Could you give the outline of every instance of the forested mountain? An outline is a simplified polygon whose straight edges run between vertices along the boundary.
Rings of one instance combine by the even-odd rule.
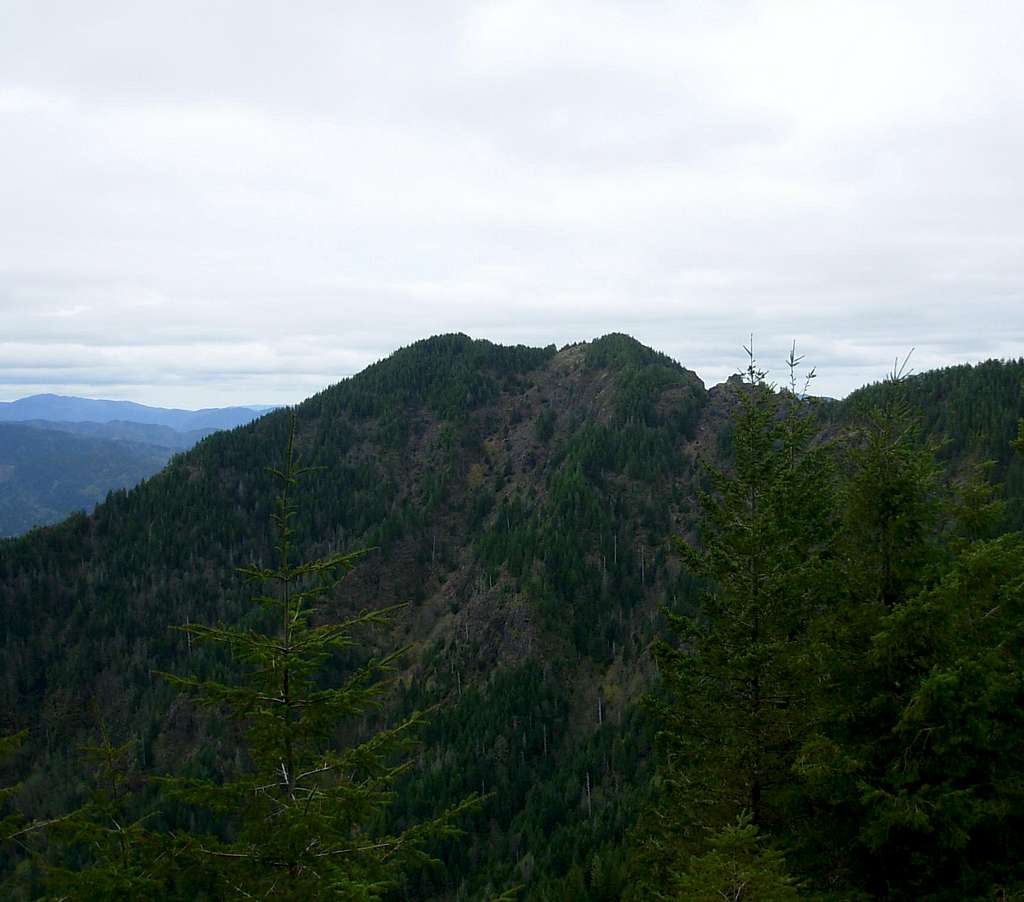
[[[35,526],[57,522],[73,511],[90,510],[113,490],[132,487],[165,466],[172,452],[169,448],[132,441],[113,440],[73,434],[19,423],[0,423],[0,538],[18,535]]]
[[[294,418],[295,446],[311,470],[297,488],[296,555],[326,557],[372,548],[326,601],[328,621],[403,602],[391,627],[323,660],[329,678],[404,644],[393,689],[379,714],[363,713],[345,736],[353,742],[422,709],[431,709],[413,768],[402,776],[380,831],[402,831],[479,792],[486,801],[462,816],[463,839],[428,841],[441,866],[407,871],[393,898],[488,898],[517,887],[520,899],[618,899],[640,886],[635,869],[644,858],[641,823],[672,778],[655,774],[657,718],[639,700],[661,683],[650,645],[676,617],[704,611],[704,590],[723,577],[672,550],[672,536],[714,545],[701,490],[716,490],[701,461],[732,469],[742,463],[741,385],[706,389],[692,372],[621,334],[563,348],[502,347],[452,334],[417,343],[298,405],[207,439],[132,491],[116,491],[93,513],[0,545],[0,608],[3,620],[0,734],[30,731],[9,767],[18,809],[44,822],[74,809],[89,794],[90,778],[78,749],[104,735],[127,745],[136,813],[149,812],[149,826],[166,831],[216,830],[216,823],[180,801],[166,803],[159,783],[141,783],[140,775],[230,776],[246,768],[235,729],[153,674],[167,672],[222,679],[230,663],[216,646],[193,642],[182,624],[268,626],[235,568],[270,565],[276,537],[269,520],[275,491],[268,465],[278,465]],[[1023,487],[1008,444],[1024,411],[1019,392],[1024,366],[1019,360],[928,373],[906,382],[909,406],[920,405],[926,433],[950,439],[937,453],[948,461],[962,502],[979,508],[991,500],[982,487],[966,481],[974,463],[991,456],[1012,495],[1005,522],[977,521],[981,539],[1015,522]],[[43,890],[47,861],[75,869],[85,852],[30,835],[2,852],[12,894]],[[798,402],[813,437],[854,433],[885,393],[881,385],[818,409]],[[842,554],[868,559],[852,531]],[[671,657],[661,657],[661,681],[671,690]],[[855,455],[836,464],[838,472],[860,473]],[[824,817],[822,805],[798,811],[804,821]],[[833,496],[808,484],[804,499]],[[815,522],[831,525],[836,517],[823,509]],[[840,559],[822,545],[822,561]]]
[[[249,422],[270,408],[220,408],[195,411],[149,407],[131,402],[98,400],[52,395],[37,395],[10,402],[0,402],[0,537],[16,536],[36,526],[54,523],[79,510],[89,511],[112,490],[131,487],[162,469],[173,452],[186,450],[211,433]]]
[[[164,448],[174,451],[182,451],[190,448],[203,438],[218,430],[214,428],[180,431],[164,425],[117,420],[105,422],[35,420],[16,421],[18,425],[96,438],[135,443]]]

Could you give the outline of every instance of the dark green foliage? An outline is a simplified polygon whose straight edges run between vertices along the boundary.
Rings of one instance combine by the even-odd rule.
[[[806,744],[796,769],[820,818],[798,841],[815,850],[813,858],[827,881],[842,880],[872,895],[895,899],[988,899],[993,886],[1019,884],[1023,877],[1014,839],[1021,831],[1023,752],[1021,607],[1024,588],[1024,540],[1016,533],[992,541],[974,543],[951,560],[939,582],[887,610],[870,607],[845,614],[846,632],[833,641],[834,656],[829,663],[834,691],[829,704],[822,706],[821,731]]]
[[[236,565],[267,556],[273,544],[270,532],[251,534],[268,520],[271,486],[261,464],[287,439],[287,412],[278,412],[232,433],[215,436],[187,455],[176,457],[164,473],[129,493],[114,493],[92,518],[76,518],[0,551],[0,603],[4,608],[0,720],[10,729],[31,722],[34,765],[18,797],[35,816],[46,817],[72,809],[84,799],[77,758],[67,750],[83,743],[93,727],[82,697],[94,692],[114,731],[139,736],[139,759],[148,770],[182,770],[211,779],[233,765],[235,734],[206,713],[184,715],[166,686],[152,679],[151,670],[188,669],[218,681],[231,672],[223,653],[168,630],[168,625],[218,621],[251,629],[267,625],[262,612],[249,608],[232,575]],[[521,352],[455,337],[406,349],[384,364],[311,400],[298,411],[298,440],[309,462],[327,467],[309,474],[310,499],[294,522],[296,542],[324,557],[359,542],[386,546],[350,579],[350,598],[337,601],[340,619],[390,598],[410,597],[414,586],[437,590],[424,573],[436,563],[451,570],[465,535],[461,528],[453,536],[438,527],[462,506],[462,469],[467,454],[480,454],[480,445],[465,440],[474,406],[495,389],[522,392],[530,367],[549,359],[554,350]],[[406,439],[426,446],[421,482],[409,480],[403,457],[373,442],[393,440],[389,424],[405,424]],[[457,423],[443,424],[417,404],[423,399],[442,410],[452,382],[480,387],[458,411],[447,405]],[[428,539],[424,570],[405,567],[408,544]],[[209,815],[189,814],[186,822],[213,827]],[[403,563],[390,569],[383,565],[397,545]],[[352,418],[359,412],[373,412],[375,419],[362,423]],[[362,666],[366,659],[358,654],[348,664]],[[486,504],[476,516],[488,516]]]
[[[585,345],[585,366],[592,368],[608,369],[615,371],[628,371],[633,368],[648,365],[655,365],[678,369],[678,364],[666,355],[645,346],[630,336],[620,333],[611,333]]]
[[[616,372],[615,403],[620,424],[627,426],[645,425],[656,426],[664,418],[672,419],[677,430],[683,434],[691,434],[704,399],[704,391],[689,381],[680,379],[682,368],[665,355],[647,348],[628,336],[620,334],[610,334],[586,346],[585,365],[593,369],[608,369]],[[681,383],[683,387],[682,394],[672,397],[670,403],[663,403],[666,390]]]
[[[15,734],[0,737],[0,787],[0,848],[1,862],[7,857],[8,846],[25,827],[25,818],[10,806],[11,799],[19,789],[19,784],[13,780],[13,774],[8,775],[11,771],[11,765],[15,754],[26,738],[26,730]],[[0,891],[7,881],[3,879],[3,872],[0,870]]]
[[[648,818],[647,865],[654,875],[676,873],[683,862],[700,853],[708,839],[748,811],[754,828],[779,827],[789,815],[790,769],[813,720],[810,708],[813,666],[808,627],[813,614],[828,602],[831,589],[827,576],[836,534],[832,473],[827,450],[814,442],[815,422],[806,402],[793,393],[776,393],[751,361],[745,380],[735,385],[734,465],[728,473],[709,468],[712,491],[703,498],[699,549],[681,541],[677,545],[689,570],[709,586],[696,616],[670,616],[675,643],[658,642],[654,650],[666,696],[649,702],[662,726],[658,738],[664,764],[659,775],[664,796],[659,813]]]
[[[404,444],[406,432],[398,420],[402,415],[422,407],[428,409],[442,419],[461,420],[472,410],[497,397],[504,381],[514,383],[524,375],[540,366],[556,352],[554,346],[538,349],[521,346],[503,347],[484,341],[474,341],[461,333],[431,338],[396,352],[386,360],[369,367],[347,386],[348,390],[341,394],[331,390],[316,395],[308,401],[310,413],[323,413],[327,404],[340,401],[342,410],[355,419],[378,419],[390,443]]]
[[[248,765],[228,780],[173,778],[165,783],[171,797],[209,810],[228,820],[218,836],[198,837],[190,850],[217,879],[218,895],[263,896],[292,899],[375,899],[398,881],[401,867],[426,860],[420,850],[426,839],[454,834],[451,818],[477,803],[474,796],[458,801],[442,818],[410,825],[398,835],[382,835],[376,828],[397,779],[408,767],[409,732],[423,724],[418,712],[392,727],[346,744],[340,741],[345,723],[379,708],[387,683],[380,678],[392,670],[399,652],[368,661],[337,685],[324,684],[324,668],[338,651],[353,648],[359,628],[387,623],[393,610],[366,611],[340,621],[330,615],[327,599],[361,553],[336,553],[317,560],[295,561],[295,492],[299,479],[310,471],[299,466],[293,426],[289,436],[284,467],[272,471],[281,486],[272,518],[277,535],[275,565],[240,567],[240,572],[261,588],[253,601],[269,614],[269,630],[190,624],[183,629],[196,640],[224,645],[244,671],[242,681],[168,677],[174,685],[195,692],[201,702],[223,711],[244,724]]]
[[[550,629],[569,639],[578,651],[606,663],[630,636],[622,629],[623,618],[640,605],[651,587],[664,582],[662,537],[670,530],[672,511],[684,503],[677,487],[689,479],[693,463],[676,449],[687,439],[706,401],[706,394],[684,369],[622,336],[609,336],[586,347],[585,366],[591,369],[619,366],[609,373],[615,400],[612,423],[582,422],[554,449],[545,472],[544,491],[536,500],[507,492],[488,529],[477,535],[477,559],[492,573],[502,570],[536,599]],[[644,351],[658,374],[646,380],[643,408],[667,411],[663,416],[635,417],[633,407],[619,403],[623,393],[629,394],[637,381],[634,359],[645,359]],[[537,420],[548,434],[554,435],[554,413],[545,409]],[[640,508],[639,529],[628,529],[623,514]]]
[[[867,412],[846,439],[849,477],[843,489],[846,551],[855,565],[850,567],[849,578],[855,582],[854,591],[863,602],[879,602],[890,607],[906,597],[911,590],[928,578],[939,524],[941,471],[935,458],[939,442],[923,442],[919,422],[905,397],[906,389],[903,379],[895,377],[883,385],[878,406]]]
[[[554,434],[556,415],[552,409],[549,408],[542,411],[537,419],[535,432],[537,440],[542,443],[548,442]]]
[[[841,468],[799,466],[804,482],[782,479],[771,462],[786,458],[786,396],[747,388],[737,401],[728,473],[713,472],[701,530],[702,554],[682,548],[689,567],[712,585],[697,618],[671,618],[679,645],[662,645],[656,653],[666,694],[652,703],[661,722],[660,800],[642,820],[634,865],[636,896],[672,898],[797,898],[796,874],[809,894],[831,899],[954,900],[1011,897],[1024,879],[1015,844],[1024,818],[1022,698],[1024,540],[1018,533],[987,540],[997,529],[1002,506],[979,465],[963,460],[951,477],[939,463],[949,444],[928,438],[911,403],[913,381],[895,377],[872,390],[875,408],[852,406],[853,424],[839,434]],[[744,834],[727,820],[738,813],[762,831],[738,862],[719,847],[725,830],[735,842]],[[783,506],[760,500],[775,485],[799,503]],[[780,601],[775,639],[761,612],[772,613],[770,598]],[[840,499],[841,520],[826,515],[832,496]],[[756,504],[766,510],[763,522],[750,515]],[[810,443],[812,459],[825,452]]]
[[[797,881],[787,873],[784,857],[781,852],[765,844],[765,838],[751,819],[748,812],[714,833],[708,840],[709,851],[690,860],[683,871],[672,875],[669,891],[663,894],[663,898],[692,902],[720,902],[724,899],[733,902],[794,902],[801,897]]]
[[[624,880],[621,838],[637,815],[637,799],[626,788],[644,773],[651,735],[636,709],[621,710],[618,701],[605,700],[601,725],[595,703],[590,719],[598,729],[583,742],[572,724],[573,714],[562,691],[564,675],[535,664],[500,672],[484,685],[465,687],[451,708],[439,712],[424,732],[426,752],[423,772],[411,775],[396,805],[403,818],[420,818],[435,805],[447,805],[475,789],[493,795],[483,811],[468,821],[466,838],[447,852],[445,873],[424,874],[412,897],[430,898],[444,890],[461,892],[470,898],[485,898],[494,888],[522,884],[520,898],[529,901],[562,896],[569,871],[577,865],[584,890],[569,899],[617,899]],[[415,704],[422,694],[411,689],[406,703]]]
[[[151,816],[139,815],[138,789],[141,778],[136,767],[137,749],[133,740],[115,747],[107,727],[97,713],[99,745],[80,748],[80,753],[92,770],[92,790],[86,803],[79,809],[46,825],[37,825],[39,833],[45,830],[51,862],[44,865],[46,889],[56,897],[80,900],[145,900],[169,896],[176,881],[179,849],[158,839],[145,825]]]
[[[1006,445],[1012,439],[1015,422],[1024,410],[1021,386],[1024,375],[1024,358],[1005,361],[990,360],[977,364],[964,364],[905,377],[901,381],[903,398],[922,417],[925,432],[944,435],[948,441],[941,454],[948,459],[959,457],[965,452],[977,452],[981,457],[1006,460]],[[843,416],[862,415],[882,405],[891,392],[891,377],[854,392],[841,403]]]
[[[882,649],[894,629],[980,546],[971,543],[990,532],[999,512],[990,491],[980,480],[948,480],[936,460],[940,443],[925,440],[907,399],[907,380],[895,376],[875,391],[881,406],[861,416],[848,437],[847,471],[842,494],[845,504],[840,557],[836,561],[833,580],[844,589],[835,607],[817,615],[813,631],[819,651],[821,692],[816,702],[818,730],[806,743],[794,771],[803,779],[808,829],[789,838],[808,862],[821,869],[816,877],[821,886],[837,884],[888,898],[933,898],[945,880],[956,886],[950,898],[971,898],[994,880],[992,869],[980,868],[972,884],[944,866],[931,802],[906,791],[914,780],[912,758],[952,724],[930,724],[905,744],[908,711],[920,704],[912,698],[923,670],[943,665],[944,653],[927,664],[916,664],[917,650],[927,645],[937,623],[921,616],[886,653]],[[956,603],[971,608],[973,589]],[[988,709],[983,718],[998,717],[998,706]],[[961,864],[970,870],[965,854],[957,853]]]
[[[871,645],[875,666],[900,689],[888,762],[881,776],[861,788],[866,817],[860,832],[866,844],[900,861],[903,896],[957,899],[983,896],[995,877],[1001,882],[1024,879],[1017,840],[1024,828],[1024,676],[1020,666],[1024,656],[1024,538],[1019,533],[971,546],[934,587],[907,601],[884,620]]]
[[[956,473],[964,462],[993,460],[995,464],[991,476],[994,481],[1005,484],[1008,502],[1003,528],[1024,528],[1024,458],[1012,454],[1010,446],[1024,411],[1024,358],[1005,361],[990,360],[974,365],[966,364],[923,373],[903,379],[899,393],[920,421],[923,435],[941,437],[943,443],[936,456]],[[886,380],[854,392],[844,401],[829,406],[828,415],[840,423],[863,418],[873,409],[883,407],[893,390]]]
[[[628,871],[622,838],[647,799],[680,830],[674,855],[646,858],[657,889],[668,890],[671,874],[711,884],[730,868],[788,886],[778,853],[807,894],[928,896],[928,871],[962,879],[921,833],[887,831],[886,795],[950,805],[937,778],[952,752],[925,752],[900,725],[926,674],[907,655],[883,658],[875,638],[891,631],[910,652],[914,630],[939,635],[920,618],[901,632],[887,618],[944,586],[958,559],[1000,534],[992,490],[970,474],[992,457],[991,475],[1007,483],[1009,519],[1019,497],[1007,448],[990,448],[984,425],[937,448],[949,472],[935,472],[930,435],[940,424],[927,408],[882,472],[912,491],[888,493],[912,543],[889,543],[904,559],[885,605],[868,522],[840,516],[841,537],[832,541],[831,499],[860,496],[863,511],[882,503],[862,458],[871,422],[856,398],[815,409],[792,394],[770,395],[761,468],[729,420],[733,388],[704,389],[690,372],[621,335],[561,351],[500,348],[457,335],[414,345],[295,408],[295,446],[316,470],[305,476],[306,499],[291,521],[295,560],[326,560],[375,545],[306,625],[312,630],[405,600],[413,603],[324,658],[311,684],[319,694],[406,644],[410,654],[393,662],[400,692],[326,736],[339,755],[430,707],[423,748],[399,775],[387,805],[362,822],[365,837],[398,837],[476,791],[491,795],[483,809],[467,814],[459,842],[427,839],[422,851],[440,864],[395,876],[390,899],[487,899],[515,890],[522,900],[615,899],[640,887]],[[258,806],[221,795],[211,811],[189,801],[187,788],[243,786],[263,757],[244,737],[250,720],[186,704],[152,670],[193,674],[197,685],[248,688],[229,642],[197,642],[204,623],[247,637],[273,635],[279,621],[234,574],[274,555],[273,481],[263,464],[288,441],[289,413],[279,411],[228,434],[213,436],[132,492],[115,492],[96,512],[0,545],[0,731],[30,730],[8,782],[22,781],[8,802],[32,822],[90,809],[95,781],[77,748],[97,741],[88,702],[95,696],[115,743],[130,743],[122,825],[142,822],[134,868],[145,865],[147,833],[177,837],[178,872],[189,879],[164,891],[192,898],[221,893],[232,866],[213,867],[214,850],[259,853]],[[652,683],[649,641],[667,628],[661,605],[704,642],[709,669],[686,715],[680,712],[657,792],[651,784],[653,725],[634,704]],[[995,808],[1015,805],[1002,787],[989,808],[965,805],[974,887],[1003,880],[1009,894],[1017,883],[998,840],[987,859],[979,852],[985,832],[1012,826]],[[712,613],[744,613],[739,561],[764,563],[771,628],[742,649],[740,624],[709,638]],[[672,799],[695,801],[678,764],[683,753],[701,758],[700,782],[722,772],[708,815],[686,824]],[[81,845],[45,830],[28,844],[72,874],[103,864]],[[724,481],[737,469],[767,486],[763,519],[729,520],[736,506]],[[695,502],[698,452],[721,472],[706,487],[723,512],[718,526],[700,523]],[[974,392],[1001,391],[1007,375],[987,366],[936,374],[936,393],[962,377]],[[991,667],[976,730],[1007,719],[993,708],[1009,691]],[[753,705],[729,675],[766,680],[790,701]],[[683,568],[665,540],[674,532],[717,556],[709,570],[694,558]],[[826,434],[850,450],[833,479],[815,436],[823,420]],[[968,763],[972,773],[1006,774],[1015,760],[987,748]],[[764,772],[755,835],[735,820],[751,805],[753,766]],[[1013,404],[986,407],[1011,439],[1023,411]],[[944,708],[928,696],[932,715],[971,720],[965,693]],[[6,873],[32,871],[20,845],[7,844]],[[953,649],[937,639],[926,668],[944,668]],[[178,802],[148,776],[180,774]],[[282,733],[267,727],[250,739],[282,751]],[[681,727],[697,714],[719,734],[689,735]],[[286,829],[275,847],[279,860],[298,860]],[[927,783],[896,774],[907,754]],[[787,485],[786,446],[803,462]],[[957,794],[974,777],[952,773],[949,793]],[[1005,562],[994,569],[1008,579],[1011,547],[998,546]],[[762,549],[743,525],[761,529]]]

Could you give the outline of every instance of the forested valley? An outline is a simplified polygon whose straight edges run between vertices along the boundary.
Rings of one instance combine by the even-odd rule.
[[[1024,899],[1024,676],[1024,360],[995,361],[885,379],[838,401],[817,398],[797,356],[767,375],[752,358],[745,372],[710,390],[681,365],[621,334],[562,348],[505,347],[450,334],[419,342],[293,407],[207,438],[133,490],[112,492],[95,512],[0,543],[0,895],[8,899],[709,900]]]

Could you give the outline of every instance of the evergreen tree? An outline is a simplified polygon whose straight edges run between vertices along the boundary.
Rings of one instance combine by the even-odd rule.
[[[872,660],[897,691],[899,700],[884,770],[868,776],[861,788],[865,812],[860,832],[865,844],[890,864],[889,882],[902,898],[964,899],[981,897],[996,883],[1024,880],[1017,841],[1024,827],[1024,717],[1024,535],[1010,534],[993,541],[976,543],[964,552],[937,585],[898,607],[884,621],[872,644]]]
[[[17,783],[0,786],[0,842],[8,840],[23,824],[23,817],[15,812],[6,810],[6,806],[19,787]],[[0,738],[0,764],[5,764],[7,759],[12,757],[25,740],[28,731],[23,731]]]
[[[752,822],[749,813],[738,815],[735,822],[720,828],[709,840],[710,851],[690,860],[683,871],[672,876],[672,891],[668,898],[689,902],[792,902],[800,898],[798,881],[787,873],[783,854],[765,843],[764,836]]]
[[[295,561],[295,486],[308,469],[300,466],[293,420],[283,468],[271,470],[280,487],[272,520],[277,534],[275,567],[242,567],[241,572],[259,586],[272,589],[256,598],[275,625],[268,630],[190,624],[182,628],[195,639],[225,646],[235,660],[249,668],[243,681],[233,683],[168,675],[172,683],[195,693],[201,703],[223,711],[244,725],[250,767],[223,781],[174,778],[165,782],[179,800],[206,808],[225,819],[219,835],[193,838],[188,847],[197,866],[213,874],[220,895],[297,899],[375,899],[400,882],[403,866],[428,860],[421,848],[427,840],[456,833],[452,819],[478,802],[470,796],[440,817],[389,836],[377,832],[395,780],[408,768],[411,733],[424,722],[420,713],[347,746],[340,741],[342,725],[380,707],[388,684],[384,679],[400,652],[366,662],[339,685],[325,685],[324,669],[337,651],[353,647],[357,629],[387,623],[395,608],[364,612],[335,623],[328,617],[324,600],[362,553],[337,553],[318,560]]]
[[[842,500],[844,515],[844,543],[849,565],[846,576],[852,591],[864,603],[880,602],[889,608],[905,598],[925,580],[941,514],[939,495],[941,470],[935,458],[940,443],[935,439],[926,442],[922,437],[920,421],[906,398],[904,368],[896,369],[882,385],[879,401],[862,417],[860,425],[847,433],[847,477]]]
[[[830,886],[855,882],[868,865],[858,857],[863,812],[858,790],[865,773],[883,767],[898,703],[888,674],[881,673],[871,657],[872,641],[886,615],[933,578],[941,565],[939,534],[943,504],[941,469],[936,460],[938,441],[925,441],[906,394],[907,379],[902,369],[897,367],[876,390],[873,406],[862,411],[842,437],[843,476],[839,493],[842,514],[832,578],[837,588],[835,603],[820,612],[812,631],[820,678],[810,705],[816,711],[817,728],[807,738],[795,766],[800,786],[802,815],[808,826],[797,839],[804,866],[819,869],[821,883]]]
[[[175,851],[147,828],[148,816],[138,814],[141,776],[135,766],[136,742],[114,745],[106,723],[98,716],[99,744],[80,749],[80,753],[94,767],[94,788],[85,804],[68,815],[55,820],[46,830],[50,858],[57,856],[63,860],[60,866],[44,866],[46,887],[55,897],[79,900],[150,900],[156,898],[185,898],[172,890],[178,874],[174,870]]]
[[[843,529],[842,599],[815,625],[824,677],[817,701],[818,728],[805,744],[793,771],[802,780],[804,828],[800,831],[798,859],[820,887],[895,899],[990,899],[994,886],[1020,882],[1015,853],[1003,838],[1019,834],[1021,665],[1020,604],[1024,558],[1019,534],[987,542],[1000,506],[979,470],[949,481],[936,459],[939,443],[923,441],[898,372],[882,388],[881,403],[853,433]]]
[[[18,782],[0,785],[0,865],[6,864],[7,856],[13,852],[13,846],[20,841],[26,830],[26,818],[13,806],[13,799],[21,786]],[[26,739],[27,731],[23,730],[0,738],[0,773],[4,773],[9,762],[15,755]],[[0,893],[4,893],[14,898],[17,875],[8,873],[7,868],[0,866]]]
[[[789,358],[793,380],[790,392],[777,392],[751,358],[744,381],[736,386],[734,424],[735,461],[730,471],[710,469],[712,492],[702,499],[703,517],[699,549],[682,540],[677,543],[688,569],[708,586],[697,615],[669,617],[676,643],[659,642],[654,650],[666,695],[651,704],[663,728],[658,738],[664,759],[659,775],[663,790],[660,806],[648,815],[647,864],[678,871],[691,856],[703,854],[711,837],[746,811],[754,828],[781,828],[791,787],[790,767],[809,726],[812,665],[807,623],[829,597],[828,564],[834,540],[833,478],[828,449],[815,442],[813,417],[795,385],[796,353]]]

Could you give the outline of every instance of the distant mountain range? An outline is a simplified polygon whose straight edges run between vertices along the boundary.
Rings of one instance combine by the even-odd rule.
[[[190,410],[152,407],[131,402],[42,394],[0,404],[0,537],[15,536],[35,526],[57,522],[76,510],[90,510],[112,490],[131,487],[162,469],[173,453],[187,450],[212,433],[248,423],[273,407],[237,407]]]
[[[202,439],[219,430],[214,428],[180,431],[168,426],[119,420],[107,422],[69,422],[36,419],[19,421],[16,425],[45,430],[63,432],[86,437],[140,443],[176,451],[186,450]],[[6,425],[0,421],[0,426]]]
[[[33,420],[104,423],[119,421],[166,426],[177,431],[212,430],[231,428],[244,424],[274,408],[270,406],[213,408],[194,410],[152,407],[128,401],[91,399],[51,394],[38,394],[10,402],[0,402],[0,422],[21,422]]]

